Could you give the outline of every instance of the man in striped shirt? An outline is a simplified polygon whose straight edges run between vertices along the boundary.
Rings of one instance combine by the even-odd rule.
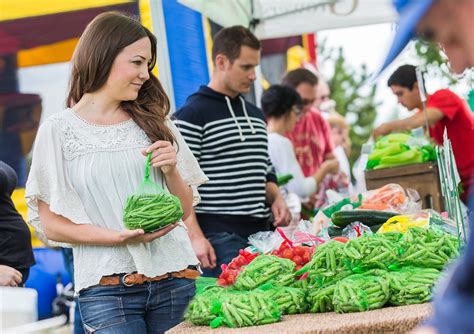
[[[268,143],[265,120],[261,110],[245,100],[240,94],[250,92],[252,83],[256,80],[255,67],[260,63],[260,42],[247,28],[236,26],[223,29],[214,37],[212,54],[214,65],[213,75],[208,86],[201,86],[199,90],[188,98],[185,105],[175,113],[177,126],[210,181],[200,187],[201,202],[195,209],[196,215],[187,220],[188,229],[197,255],[204,269],[204,276],[219,276],[221,264],[228,263],[238,254],[239,249],[246,248],[248,235],[261,231],[271,230],[272,226],[286,226],[290,221],[290,214],[276,184],[276,176],[268,154]]]

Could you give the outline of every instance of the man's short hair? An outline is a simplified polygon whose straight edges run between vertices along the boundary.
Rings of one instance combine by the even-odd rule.
[[[282,82],[283,85],[289,86],[295,89],[302,83],[306,83],[312,86],[316,86],[318,83],[318,77],[312,72],[304,68],[300,68],[287,72],[285,76],[283,77]]]
[[[416,67],[412,65],[406,64],[408,65],[403,65],[398,68],[389,78],[387,83],[389,87],[395,85],[407,88],[412,91],[414,85],[417,81],[416,72]]]
[[[216,57],[219,53],[225,55],[231,63],[240,56],[241,47],[246,46],[256,50],[260,50],[261,46],[260,42],[254,34],[248,29],[242,26],[233,26],[231,27],[221,29],[215,36],[213,40],[212,55],[213,62],[215,62]]]

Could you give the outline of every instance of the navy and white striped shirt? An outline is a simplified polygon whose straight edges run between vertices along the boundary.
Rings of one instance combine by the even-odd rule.
[[[195,209],[199,222],[205,233],[210,230],[215,232],[224,230],[246,235],[251,232],[255,232],[268,225],[270,210],[266,203],[266,182],[276,182],[276,177],[268,153],[268,138],[263,114],[258,108],[246,101],[241,97],[231,98],[225,95],[214,91],[210,87],[202,86],[198,92],[190,96],[184,106],[175,113],[175,122],[188,145],[197,159],[209,182],[199,187],[201,202]],[[251,223],[252,227],[244,226]],[[236,224],[241,226],[227,226]]]

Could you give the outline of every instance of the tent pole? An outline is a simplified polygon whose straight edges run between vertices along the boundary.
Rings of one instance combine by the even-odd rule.
[[[170,61],[165,22],[163,9],[162,0],[150,1],[150,10],[152,19],[153,31],[157,38],[158,43],[157,50],[157,64],[160,77],[159,78],[162,85],[170,101],[170,113],[173,114],[176,110],[176,104],[174,94]]]

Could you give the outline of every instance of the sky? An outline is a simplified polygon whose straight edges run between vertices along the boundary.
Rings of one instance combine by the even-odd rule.
[[[325,39],[328,46],[337,48],[342,47],[345,53],[347,61],[356,68],[365,63],[370,72],[375,72],[382,62],[395,32],[394,24],[383,24],[328,30],[317,33],[318,40]],[[69,63],[56,64],[22,69],[19,72],[20,90],[25,93],[37,93],[42,96],[43,104],[43,118],[64,109],[64,101],[68,83]],[[393,114],[396,109],[401,117],[405,117],[410,114],[402,107],[398,106],[395,97],[386,85],[387,80],[391,73],[399,66],[406,63],[417,65],[417,59],[408,47],[395,61],[392,65],[387,68],[374,83],[378,85],[377,98],[382,104],[379,109],[376,125],[380,124]],[[425,85],[429,93],[446,86],[441,80],[429,79]],[[331,68],[322,64],[321,68],[323,75],[331,75]],[[470,87],[464,86],[454,91],[464,96]]]

